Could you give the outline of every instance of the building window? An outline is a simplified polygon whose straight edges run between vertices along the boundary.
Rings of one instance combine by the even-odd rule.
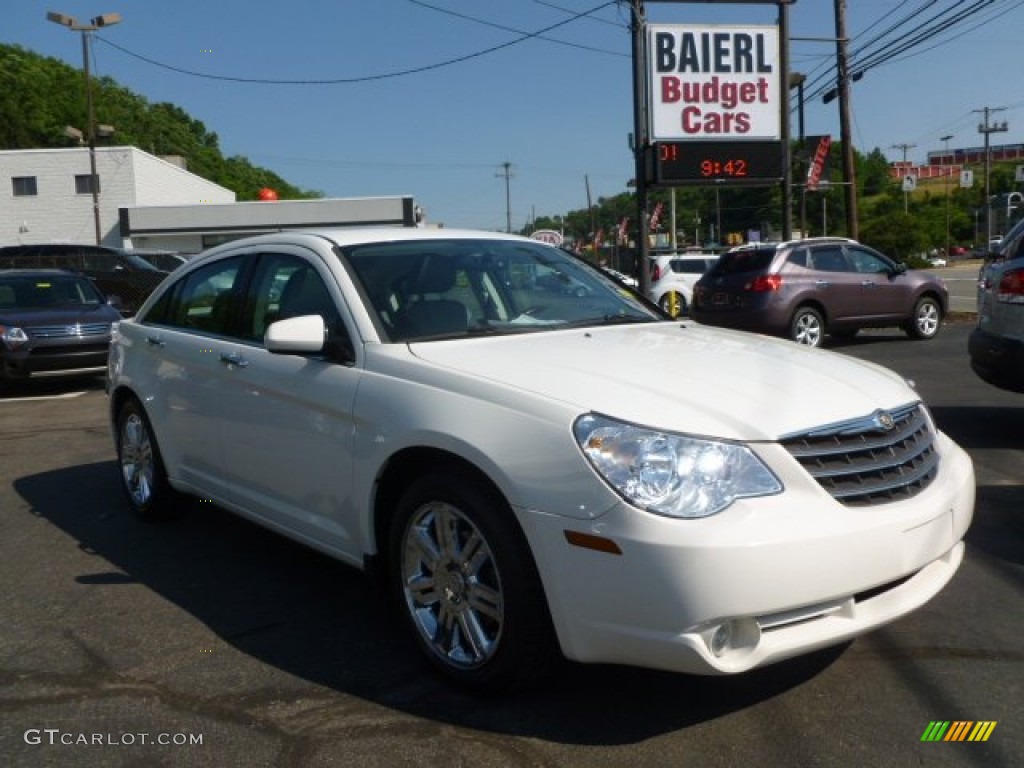
[[[76,194],[92,194],[92,175],[90,174],[75,175],[75,188]],[[97,187],[95,192],[99,193],[100,189],[99,177],[97,174],[96,179]]]
[[[33,176],[28,177],[12,177],[13,193],[14,196],[37,196],[37,179]]]

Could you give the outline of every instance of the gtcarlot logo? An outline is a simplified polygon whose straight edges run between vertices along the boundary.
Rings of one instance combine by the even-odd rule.
[[[975,742],[988,740],[998,721],[931,721],[920,738],[921,742],[935,742],[939,741],[956,742],[971,741]]]
[[[198,746],[203,744],[203,734],[179,733],[158,733],[154,734],[146,732],[128,733],[92,733],[65,731],[50,728],[29,729],[24,732],[23,737],[26,744],[33,745],[62,746],[121,746],[144,745],[175,746]]]

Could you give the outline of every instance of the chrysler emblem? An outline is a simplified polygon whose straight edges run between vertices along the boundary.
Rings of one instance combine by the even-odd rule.
[[[872,421],[876,428],[887,432],[892,430],[895,426],[895,422],[891,414],[885,411],[879,410],[872,415]]]

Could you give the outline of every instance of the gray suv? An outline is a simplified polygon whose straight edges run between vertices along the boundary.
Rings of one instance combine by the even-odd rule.
[[[858,242],[844,238],[812,238],[800,240],[739,246],[723,255],[695,285],[690,316],[700,323],[784,336],[807,346],[819,346],[827,333],[837,337],[852,337],[860,328],[898,326],[914,339],[929,339],[937,335],[948,306],[948,292],[942,280],[931,273],[915,271]]]
[[[978,297],[978,324],[969,338],[968,349],[972,367],[979,377],[993,385],[1011,391],[1024,393],[1024,220],[1020,220],[1002,239],[993,258],[981,269]]]

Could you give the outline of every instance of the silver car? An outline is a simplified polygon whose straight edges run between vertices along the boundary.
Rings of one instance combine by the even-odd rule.
[[[1020,220],[1002,239],[993,259],[982,268],[979,281],[978,304],[978,324],[969,339],[968,349],[973,369],[986,382],[1007,390],[1024,393],[1024,246],[1024,220]]]

